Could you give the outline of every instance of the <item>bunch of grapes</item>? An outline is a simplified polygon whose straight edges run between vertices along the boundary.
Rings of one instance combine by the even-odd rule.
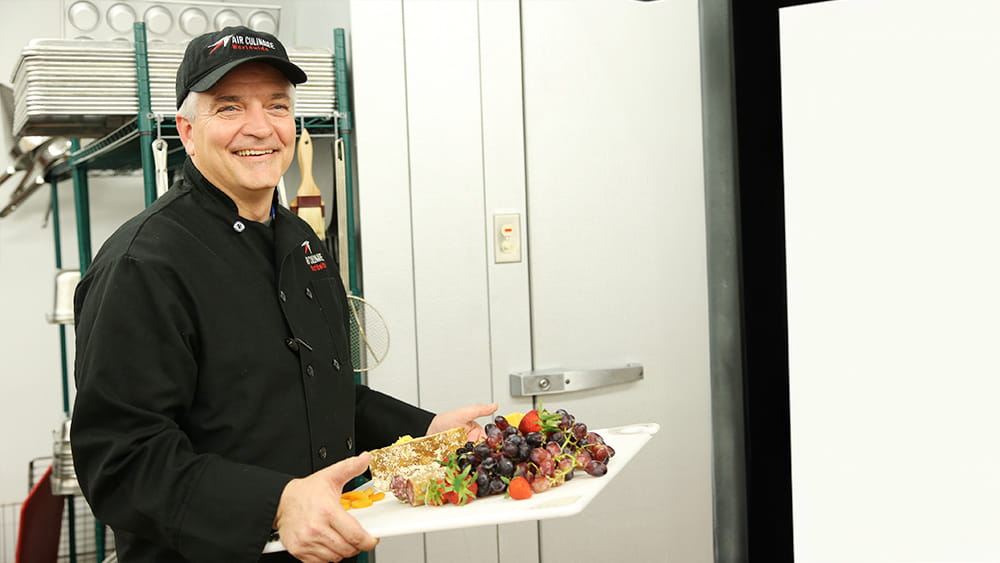
[[[505,493],[509,480],[520,476],[526,479],[535,493],[542,492],[572,479],[577,468],[593,476],[601,476],[607,473],[607,464],[614,455],[614,449],[605,443],[600,435],[587,429],[586,423],[579,422],[563,408],[552,413],[542,410],[532,411],[525,416],[519,427],[510,424],[504,416],[496,416],[493,422],[485,425],[486,439],[476,443],[468,442],[456,451],[455,461],[460,471],[469,466],[469,475],[475,477],[478,498]]]

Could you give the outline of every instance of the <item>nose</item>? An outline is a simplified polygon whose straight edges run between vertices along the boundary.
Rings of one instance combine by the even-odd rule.
[[[262,105],[258,104],[252,104],[246,108],[245,119],[242,129],[243,134],[260,138],[264,138],[269,136],[274,132],[274,128],[267,113]]]

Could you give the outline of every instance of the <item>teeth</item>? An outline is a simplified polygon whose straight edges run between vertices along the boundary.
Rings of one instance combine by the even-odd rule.
[[[241,150],[234,153],[240,156],[256,156],[270,154],[274,152],[273,150]]]

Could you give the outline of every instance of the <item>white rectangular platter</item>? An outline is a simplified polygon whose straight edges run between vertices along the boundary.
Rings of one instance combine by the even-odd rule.
[[[608,464],[608,472],[602,477],[593,477],[578,469],[570,481],[524,500],[516,501],[499,494],[476,500],[464,506],[450,505],[413,507],[398,501],[388,492],[386,498],[366,508],[349,511],[373,536],[378,538],[445,530],[571,516],[580,513],[629,462],[660,428],[657,423],[645,423],[595,430],[616,452]],[[285,550],[279,539],[265,545],[264,554]],[[365,483],[360,489],[368,488],[371,483]]]

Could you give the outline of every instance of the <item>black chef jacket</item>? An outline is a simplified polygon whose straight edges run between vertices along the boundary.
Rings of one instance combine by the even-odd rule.
[[[81,487],[97,518],[112,526],[120,562],[256,562],[267,540],[283,487],[293,477],[303,477],[357,452],[388,445],[402,434],[423,435],[434,415],[354,382],[348,337],[345,293],[336,265],[307,223],[278,205],[271,226],[241,218],[234,202],[203,177],[189,159],[183,166],[183,178],[151,206],[123,225],[103,246],[78,286],[75,301],[77,327],[76,394],[71,433],[74,462]]]

